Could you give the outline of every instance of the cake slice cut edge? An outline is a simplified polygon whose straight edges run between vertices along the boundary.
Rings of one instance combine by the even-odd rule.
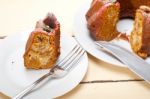
[[[134,28],[132,32],[131,31],[130,40],[131,47],[133,51],[134,52],[141,57],[145,59],[146,58],[150,55],[150,8],[146,6],[140,6],[140,8],[136,10],[135,20],[134,24]]]

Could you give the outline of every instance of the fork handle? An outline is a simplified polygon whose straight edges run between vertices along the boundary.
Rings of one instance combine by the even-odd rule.
[[[11,99],[21,99],[22,98],[27,94],[34,88],[42,81],[46,78],[52,74],[50,73],[48,73],[44,75],[30,85],[28,86],[26,87],[28,88],[26,88],[18,94]]]

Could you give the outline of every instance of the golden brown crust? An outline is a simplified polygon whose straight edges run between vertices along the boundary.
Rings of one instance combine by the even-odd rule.
[[[142,5],[150,6],[150,1],[148,0],[117,0],[120,4],[121,7],[120,12],[120,18],[126,18],[127,17],[134,18],[135,16],[136,9],[137,9]]]
[[[98,10],[105,4],[101,1],[103,0],[93,0],[93,1],[89,10],[87,11],[86,16],[87,22],[88,20],[94,13],[98,12]]]
[[[58,57],[60,53],[60,26],[59,22],[55,19],[51,19],[51,15],[49,18],[49,13],[46,18],[45,18],[43,22],[41,20],[37,22],[35,30],[32,32],[31,33],[27,41],[24,56],[24,64],[26,68],[39,69],[43,69],[41,68],[47,69],[45,68],[50,68],[54,65],[57,60]],[[47,21],[44,23],[45,19]],[[49,22],[50,21],[52,22]]]
[[[143,25],[143,30],[142,41],[142,45],[141,50],[147,54],[148,57],[150,54],[150,7],[148,11],[148,9],[146,10],[142,10],[141,12],[144,18]]]

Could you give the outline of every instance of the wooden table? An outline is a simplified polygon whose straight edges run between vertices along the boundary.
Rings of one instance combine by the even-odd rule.
[[[80,84],[74,89],[68,93],[63,96],[56,98],[59,99],[112,99],[150,99],[150,84],[147,83],[141,79],[133,73],[127,68],[120,67],[109,64],[97,59],[92,56],[88,54],[89,62],[87,74]],[[86,0],[11,0],[13,1],[7,0],[1,0],[0,3],[0,36],[9,36],[20,32],[30,28],[34,28],[35,24],[35,22],[41,18],[43,18],[47,12],[53,12],[57,17],[61,24],[61,32],[71,36],[74,34],[73,30],[73,26],[74,16],[76,12],[80,7],[86,3]],[[1,91],[0,95],[0,99],[9,99],[9,97],[5,96]]]

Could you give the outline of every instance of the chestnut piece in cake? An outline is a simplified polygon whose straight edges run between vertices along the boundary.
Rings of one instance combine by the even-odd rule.
[[[53,67],[57,60],[60,54],[60,25],[53,13],[48,13],[45,19],[44,20],[40,20],[37,22],[35,30],[31,32],[31,33],[26,44],[25,52],[23,57],[24,59],[24,64],[26,68],[37,69],[44,69]]]

